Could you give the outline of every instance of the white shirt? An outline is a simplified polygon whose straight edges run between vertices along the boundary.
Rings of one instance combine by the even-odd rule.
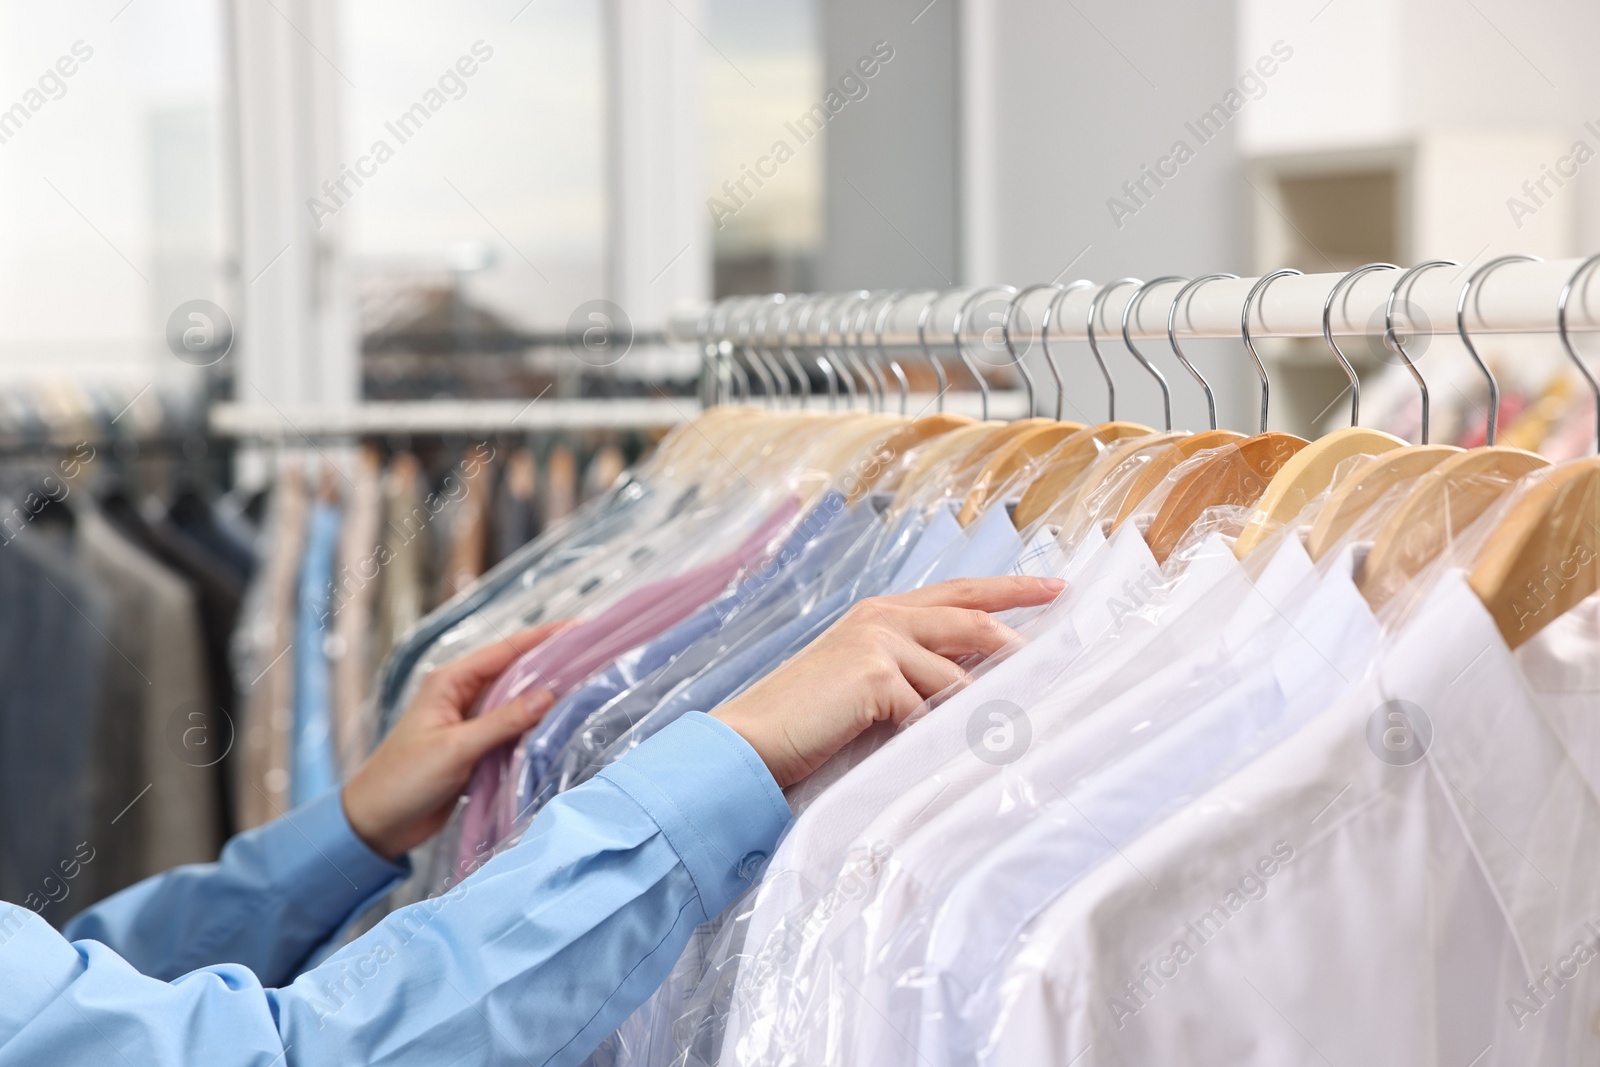
[[[927,929],[925,958],[920,962],[920,1050],[931,1062],[970,1062],[961,1052],[981,1047],[995,1018],[998,999],[993,985],[1029,922],[1088,870],[1102,862],[1121,862],[1116,850],[1327,708],[1330,696],[1358,682],[1379,645],[1380,627],[1354,583],[1353,551],[1341,553],[1305,597],[1284,607],[1245,649],[1205,669],[1207,683],[1235,679],[1208,702],[1197,686],[1186,686],[1155,701],[1137,698],[1108,704],[1014,769],[1019,781],[1003,797],[1040,805],[1023,827],[967,869],[950,867],[938,873],[938,886],[954,885],[908,919],[909,930]],[[927,829],[928,834],[963,832],[948,818]]]
[[[1600,807],[1591,784],[1596,768],[1580,766],[1555,724],[1586,703],[1592,717],[1597,667],[1593,601],[1571,622],[1559,619],[1513,657],[1460,571],[1442,575],[1413,617],[1384,646],[1371,677],[1299,733],[1123,849],[1128,863],[1104,863],[1033,924],[1004,982],[996,1040],[980,1062],[997,1064],[1278,1064],[1514,1065],[1596,1063],[1600,1031]],[[1380,759],[1399,699],[1414,703],[1433,724],[1425,757],[1405,767]],[[1575,679],[1592,688],[1585,697],[1569,688]]]
[[[1166,585],[1137,528],[1127,523],[1086,562],[1075,556],[1067,590],[1027,631],[1028,642],[857,767],[805,810],[776,854],[759,891],[745,952],[755,965],[741,968],[723,1056],[723,1063],[775,1062],[809,1024],[795,1013],[826,1010],[827,1000],[796,1002],[790,991],[808,982],[803,958],[817,935],[849,913],[884,861],[885,851],[956,802],[968,789],[999,771],[999,765],[976,758],[969,747],[969,726],[978,710],[994,700],[1025,706],[1084,659],[1084,648],[1116,626],[1115,653],[1083,664],[1088,677],[1105,677],[1136,657],[1142,642],[1160,630],[1148,620],[1164,611],[1182,612],[1239,569],[1226,545],[1219,541],[1179,578]],[[1047,734],[1054,724],[1043,719],[1033,726]],[[810,1035],[826,1042],[827,1032],[811,1029]]]

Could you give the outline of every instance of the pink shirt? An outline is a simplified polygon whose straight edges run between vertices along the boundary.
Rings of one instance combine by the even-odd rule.
[[[799,512],[800,500],[790,497],[731,553],[673,577],[653,582],[633,591],[593,618],[562,631],[521,655],[500,675],[479,700],[473,714],[508,703],[533,687],[547,688],[558,699],[623,652],[652,639],[712,601],[738,573],[767,555],[772,542],[785,532]],[[474,868],[483,844],[497,844],[514,813],[500,811],[499,796],[509,778],[515,743],[490,752],[478,765],[469,788],[458,851],[457,878]]]

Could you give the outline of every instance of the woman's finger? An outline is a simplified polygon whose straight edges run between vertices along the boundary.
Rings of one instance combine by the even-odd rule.
[[[1060,579],[1019,576],[955,579],[882,599],[910,607],[957,607],[992,612],[1047,603],[1060,593],[1066,583]]]

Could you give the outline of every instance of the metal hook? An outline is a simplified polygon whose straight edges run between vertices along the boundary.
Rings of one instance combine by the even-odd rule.
[[[788,297],[782,293],[773,293],[767,299],[767,303],[758,316],[760,324],[757,331],[760,341],[758,351],[773,373],[778,385],[781,406],[787,409],[791,396],[790,382],[787,369],[773,350],[767,326],[769,319],[769,312],[783,307]]]
[[[1322,330],[1325,341],[1349,379],[1352,392],[1351,417],[1351,427],[1357,426],[1359,419],[1360,383],[1359,378],[1353,366],[1334,340],[1331,327],[1332,307],[1339,293],[1348,285],[1363,274],[1379,270],[1400,270],[1397,265],[1383,262],[1367,263],[1354,269],[1335,282],[1324,304],[1322,319]]]
[[[1057,390],[1055,416],[1057,421],[1062,420],[1065,391],[1064,384],[1059,367],[1049,346],[1049,331],[1051,318],[1065,296],[1074,291],[1087,288],[1093,288],[1093,283],[1086,279],[1080,279],[1063,286],[1047,307],[1041,322],[1040,334],[1042,350],[1053,377]],[[1114,386],[1102,361],[1101,369],[1106,378],[1108,388],[1114,395]]]
[[[1421,404],[1420,417],[1420,444],[1428,444],[1430,437],[1430,394],[1426,381],[1400,341],[1394,329],[1394,302],[1399,293],[1415,275],[1435,267],[1460,267],[1457,261],[1440,259],[1427,261],[1413,266],[1404,272],[1391,290],[1385,306],[1385,321],[1384,344],[1400,357],[1419,388]]]
[[[1256,349],[1249,330],[1250,311],[1255,302],[1271,282],[1283,277],[1303,275],[1302,271],[1292,268],[1283,268],[1261,277],[1252,288],[1244,301],[1241,314],[1241,339],[1256,367],[1261,387],[1260,432],[1267,432],[1270,389],[1269,378],[1264,364]]]
[[[807,298],[803,314],[803,323],[800,329],[800,342],[808,357],[812,358],[822,372],[828,387],[829,411],[836,410],[838,396],[838,382],[837,373],[823,353],[812,354],[812,347],[809,340],[809,325],[812,314],[823,301],[821,297],[814,296]]]
[[[723,395],[735,401],[748,400],[750,392],[750,382],[743,370],[732,357],[732,346],[727,337],[728,319],[736,298],[725,298],[719,302],[713,317],[712,335],[716,338],[713,344],[719,364],[728,374],[728,391]],[[717,377],[719,384],[723,374],[719,371]],[[738,377],[733,373],[738,370]]]
[[[1557,319],[1558,333],[1565,350],[1588,384],[1595,402],[1596,436],[1597,452],[1600,452],[1600,383],[1593,372],[1581,358],[1570,341],[1567,323],[1567,310],[1569,299],[1578,279],[1600,262],[1600,254],[1596,254],[1582,262],[1565,284],[1559,298]]]
[[[791,347],[788,340],[791,317],[788,305],[797,301],[805,305],[809,298],[800,296],[791,301],[786,301],[780,314],[779,339],[779,350],[788,366],[795,374],[799,391],[799,402],[802,410],[807,409],[811,396],[810,380],[809,373]]]
[[[749,341],[756,310],[766,301],[765,297],[754,297],[745,299],[739,328],[737,349],[744,354],[744,361],[762,383],[764,400],[768,406],[772,405],[777,394],[776,383],[772,378],[769,370],[754,351]]]
[[[709,343],[709,334],[710,320],[714,313],[716,305],[709,302],[696,321],[696,335],[700,341],[701,378],[700,385],[700,399],[702,406],[707,408],[716,406],[718,402],[715,375],[714,349]]]
[[[956,351],[958,356],[977,384],[981,395],[981,412],[983,421],[988,419],[990,395],[988,385],[981,372],[966,353],[962,340],[962,331],[965,320],[973,305],[990,292],[1002,292],[1013,296],[1016,291],[1015,287],[1008,285],[993,285],[981,288],[973,292],[961,306],[954,321],[953,334]]]
[[[1102,287],[1090,301],[1086,330],[1087,339],[1091,353],[1098,364],[1107,383],[1108,395],[1108,421],[1115,421],[1115,403],[1116,399],[1115,384],[1106,362],[1099,349],[1096,334],[1096,326],[1102,302],[1109,293],[1122,286],[1131,284],[1137,286],[1144,284],[1139,278],[1127,277],[1108,283]]]
[[[870,372],[876,384],[879,397],[878,411],[886,411],[888,400],[889,384],[883,370],[888,361],[881,359],[875,359],[872,352],[867,346],[866,336],[868,320],[872,318],[871,313],[875,304],[881,306],[885,300],[891,300],[902,291],[898,290],[887,293],[876,294],[874,298],[863,303],[858,321],[856,348],[861,361]],[[877,347],[881,357],[881,346]]]
[[[1237,280],[1239,276],[1231,273],[1215,273],[1193,279],[1183,286],[1174,297],[1169,309],[1167,320],[1167,332],[1169,343],[1177,360],[1199,384],[1203,391],[1207,404],[1209,428],[1215,431],[1218,426],[1216,402],[1213,391],[1206,379],[1183,353],[1177,341],[1175,327],[1178,307],[1192,291],[1208,282],[1216,280]]]
[[[1036,386],[1032,374],[1028,371],[1022,358],[1017,352],[1012,339],[1010,329],[1014,311],[1027,296],[1035,292],[1051,289],[1061,290],[1059,283],[1052,282],[1030,285],[1020,290],[1007,307],[1002,324],[1002,335],[1013,362],[1024,382],[1028,400],[1027,409],[1029,417],[1036,414]]]
[[[948,380],[940,362],[933,354],[926,337],[926,327],[933,308],[954,289],[935,291],[929,301],[919,313],[917,328],[918,336],[925,358],[935,373],[938,389],[936,400],[936,410],[942,413],[944,409],[943,398],[949,387]]]
[[[876,412],[882,412],[887,392],[887,382],[880,371],[867,355],[865,348],[865,324],[876,295],[867,291],[862,291],[855,323],[855,342],[847,354],[852,364],[861,371],[870,393],[872,410]]]
[[[838,328],[838,344],[830,344],[825,333],[821,341],[827,348],[835,366],[844,374],[850,390],[850,405],[852,411],[859,397],[866,402],[867,410],[872,410],[872,389],[864,373],[859,379],[855,377],[861,370],[850,357],[850,309],[866,294],[866,290],[857,290],[850,293],[840,293],[834,303],[835,324]]]
[[[1130,322],[1136,308],[1150,289],[1159,285],[1174,282],[1184,283],[1186,279],[1176,276],[1163,276],[1140,285],[1125,304],[1121,317],[1121,331],[1125,346],[1136,359],[1155,379],[1160,389],[1163,401],[1165,430],[1170,432],[1172,428],[1172,407],[1170,387],[1163,373],[1150,362],[1133,344],[1131,339]]]
[[[835,308],[848,296],[837,294],[822,299],[822,306],[827,309],[821,318],[819,325],[819,344],[822,353],[845,387],[848,399],[848,410],[855,410],[858,397],[858,393],[854,376],[850,369],[838,355],[829,342],[830,320]]]
[[[888,355],[883,342],[883,334],[888,317],[904,297],[910,293],[906,290],[900,290],[891,294],[880,310],[875,326],[875,340],[880,358],[888,365],[896,380],[900,401],[899,414],[905,415],[908,407],[909,383],[903,368],[898,360]]]
[[[1497,439],[1500,393],[1497,378],[1477,351],[1468,334],[1465,321],[1465,312],[1469,297],[1481,279],[1498,267],[1511,262],[1542,262],[1540,257],[1521,255],[1507,255],[1488,261],[1477,269],[1469,278],[1458,297],[1456,316],[1457,332],[1472,358],[1486,378],[1489,389],[1489,411],[1485,442],[1492,447]]]

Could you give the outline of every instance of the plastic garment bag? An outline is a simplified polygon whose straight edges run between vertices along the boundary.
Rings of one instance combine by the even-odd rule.
[[[1594,918],[1600,905],[1600,816],[1590,775],[1552,724],[1581,699],[1572,683],[1595,685],[1594,604],[1586,602],[1512,655],[1459,572],[1438,576],[1408,622],[1386,641],[1371,676],[1306,727],[1125,849],[1127,864],[1105,863],[1032,924],[1026,946],[1004,975],[1003,1007],[979,1062],[1131,1064],[1229,1062],[1260,1065],[1315,1060],[1380,1064],[1559,1064],[1592,1059],[1596,999]]]

